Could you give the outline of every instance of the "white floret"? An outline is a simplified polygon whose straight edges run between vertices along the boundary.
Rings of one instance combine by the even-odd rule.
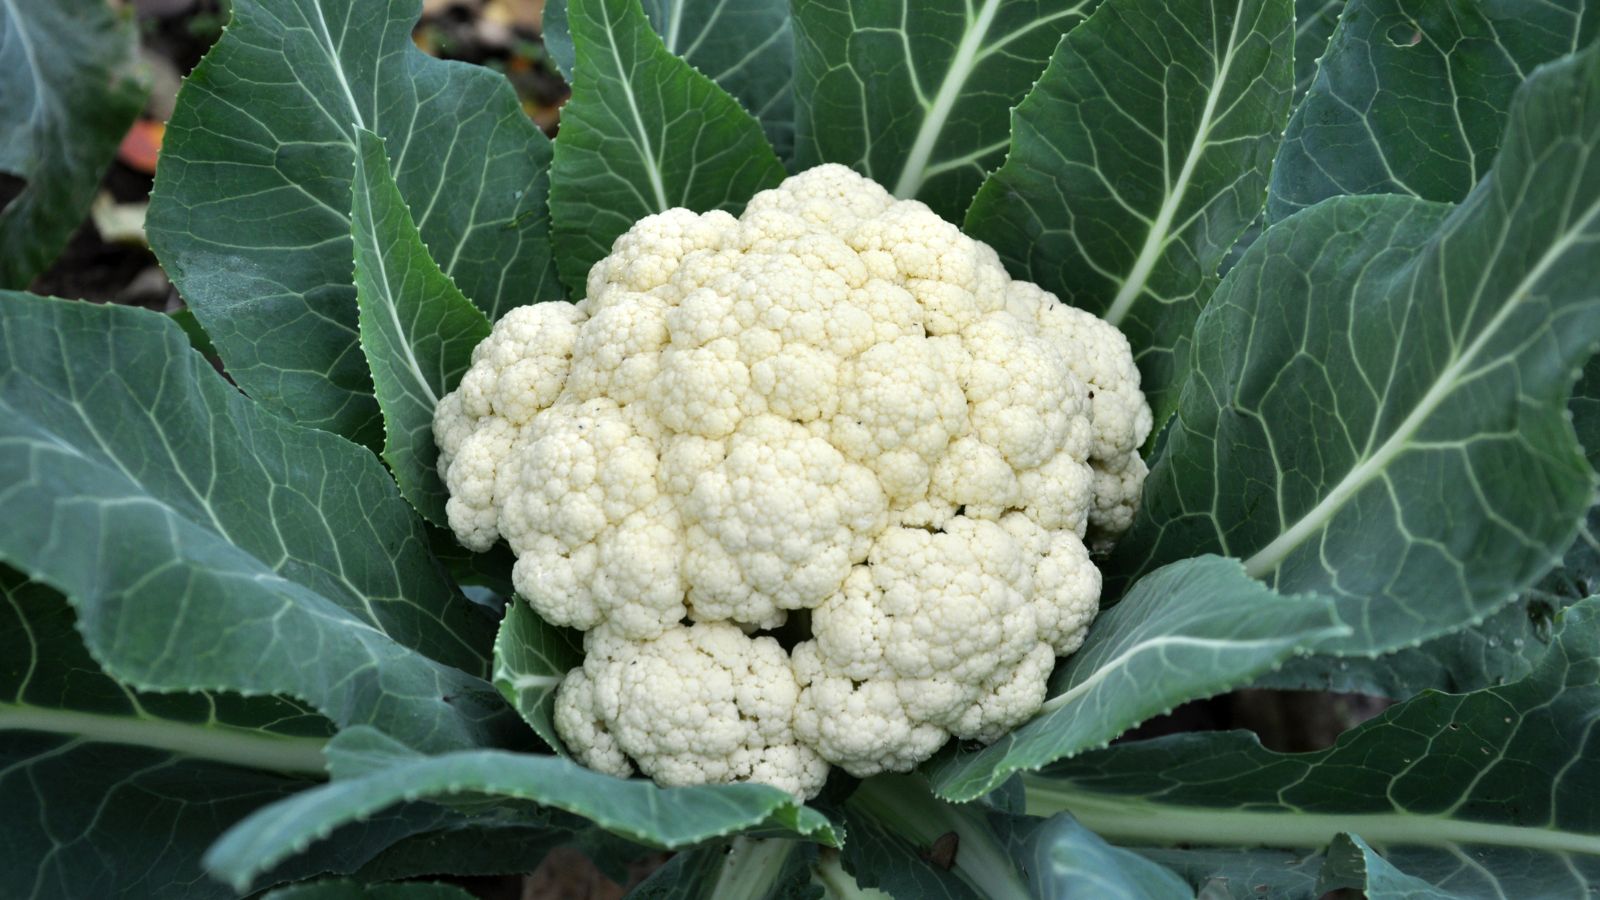
[[[815,795],[827,777],[828,763],[795,740],[792,722],[798,687],[785,650],[771,637],[751,638],[732,625],[715,623],[677,629],[649,641],[620,640],[603,629],[588,634],[585,664],[565,680],[557,695],[556,722],[572,753],[585,765],[620,774],[629,761],[664,786],[753,781],[774,785],[803,798]]]
[[[913,768],[952,736],[989,741],[1038,709],[1054,658],[1079,647],[1097,610],[1101,579],[1088,554],[1131,525],[1147,469],[1138,452],[1152,427],[1130,346],[1115,328],[1009,276],[997,255],[916,201],[902,201],[843,166],[821,165],[754,196],[741,216],[673,210],[639,220],[590,271],[582,302],[525,307],[508,313],[476,351],[459,387],[439,402],[434,421],[450,525],[464,545],[480,551],[503,539],[516,555],[515,588],[546,621],[587,630],[588,659],[560,691],[556,727],[586,763],[621,776],[636,767],[666,784],[761,780],[805,795],[819,788],[829,760],[859,774]],[[778,627],[797,610],[810,610],[811,635],[789,653],[760,631]]]

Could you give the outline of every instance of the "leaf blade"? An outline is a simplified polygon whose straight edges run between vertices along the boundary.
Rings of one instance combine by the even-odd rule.
[[[1146,0],[1110,0],[1061,42],[1039,82],[1013,114],[1012,140],[1006,162],[984,182],[966,215],[966,231],[996,248],[1014,276],[1036,283],[1068,303],[1101,315],[1127,334],[1140,367],[1144,391],[1160,423],[1173,407],[1194,322],[1216,283],[1216,274],[1229,250],[1259,212],[1266,171],[1288,112],[1293,83],[1294,9],[1288,0],[1189,0],[1171,4]],[[1150,34],[1172,35],[1159,43],[1146,40]],[[1156,74],[1128,78],[1130,71]]]
[[[407,0],[377,15],[358,13],[359,0],[238,0],[225,35],[187,79],[167,130],[148,217],[151,246],[220,352],[230,374],[253,398],[293,421],[329,430],[376,448],[382,439],[382,421],[359,348],[349,215],[358,127],[380,133],[395,156],[394,174],[403,196],[416,205],[421,236],[443,269],[492,320],[513,306],[561,296],[549,248],[546,204],[550,143],[524,114],[506,80],[485,69],[431,59],[411,44],[421,0]]]
[[[1592,476],[1566,421],[1565,402],[1572,378],[1600,332],[1599,258],[1586,248],[1600,238],[1600,168],[1589,149],[1600,145],[1600,54],[1593,51],[1543,70],[1520,95],[1496,169],[1467,202],[1454,209],[1404,196],[1335,198],[1269,229],[1229,275],[1197,325],[1195,365],[1168,441],[1147,482],[1144,509],[1112,558],[1113,582],[1165,560],[1208,549],[1242,557],[1250,573],[1286,592],[1315,591],[1331,596],[1358,633],[1323,650],[1341,655],[1371,655],[1415,643],[1483,619],[1550,567],[1569,543],[1590,497]],[[1573,172],[1571,180],[1540,179],[1539,171]],[[1281,295],[1263,286],[1304,285]]]
[[[445,507],[449,495],[436,469],[438,451],[432,436],[433,412],[439,398],[452,389],[471,363],[472,349],[491,332],[490,321],[455,286],[430,257],[391,173],[382,138],[361,128],[352,197],[352,230],[361,345],[371,372],[375,396],[384,416],[384,456],[405,497],[429,522],[442,527],[449,525]]]
[[[785,172],[756,121],[716,84],[667,51],[636,0],[576,0],[567,7],[576,52],[573,97],[563,108],[563,132],[555,153],[550,207],[561,275],[574,297],[583,295],[589,267],[609,253],[613,241],[639,219],[680,206],[701,213],[716,209],[738,211],[753,193],[781,182]],[[639,98],[652,96],[659,102],[642,102]]]

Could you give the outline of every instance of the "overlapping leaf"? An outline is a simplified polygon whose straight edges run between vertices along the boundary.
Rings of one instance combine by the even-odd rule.
[[[148,221],[151,242],[165,268],[219,349],[230,374],[246,391],[279,415],[378,447],[383,432],[369,376],[357,344],[357,305],[352,281],[351,182],[360,128],[382,135],[394,162],[394,176],[432,255],[466,295],[492,319],[513,306],[560,297],[549,247],[545,200],[550,144],[523,112],[505,79],[487,69],[427,58],[410,41],[422,0],[373,6],[356,0],[237,0],[229,30],[186,81],[167,131]]]
[[[1359,890],[1367,900],[1455,900],[1459,895],[1435,887],[1422,880],[1399,871],[1359,837],[1342,834],[1335,838],[1328,852],[1328,859],[1317,884],[1319,893],[1345,889]]]
[[[1121,900],[1185,900],[1193,895],[1187,884],[1174,872],[1131,851],[1110,845],[1069,815],[1057,815],[1045,820],[1017,818],[1006,836],[1008,848],[1022,870],[1029,875],[1035,897],[1091,897]]]
[[[718,208],[738,212],[752,194],[780,182],[785,172],[755,120],[722,88],[667,51],[636,0],[576,0],[567,6],[576,55],[572,101],[563,107],[561,136],[553,162],[550,207],[561,275],[575,296],[582,296],[589,268],[608,253],[614,240],[638,219],[680,206],[700,213]]]
[[[513,598],[508,604],[494,647],[493,682],[503,695],[551,748],[565,756],[564,746],[555,731],[552,719],[556,691],[567,672],[581,664],[583,659],[582,638],[574,631],[550,625],[541,620],[530,604],[519,598]]]
[[[225,827],[258,808],[302,790],[323,774],[322,744],[331,730],[328,721],[301,706],[278,698],[211,693],[152,694],[135,692],[104,675],[81,643],[67,599],[0,566],[0,809],[0,840],[9,850],[0,856],[0,882],[7,897],[233,897],[232,891],[202,873],[200,855]],[[439,824],[439,816],[421,817],[407,809],[351,827],[324,853],[303,857],[268,876],[269,882],[327,871],[347,871],[398,838]]]
[[[1295,19],[1296,23],[1294,49],[1295,82],[1294,97],[1297,105],[1310,88],[1319,67],[1319,61],[1327,47],[1347,0],[1295,0]]]
[[[810,0],[796,4],[796,165],[802,169],[828,162],[845,164],[870,177],[901,198],[919,198],[947,220],[958,221],[984,177],[1005,156],[1008,112],[1030,91],[1061,37],[1091,13],[1099,0],[1048,3],[1041,0],[985,0],[956,4],[921,3],[908,0],[869,4],[838,0]]]
[[[432,433],[433,412],[441,396],[453,389],[471,362],[472,349],[491,332],[489,319],[462,295],[429,255],[392,175],[382,139],[365,129],[359,130],[351,216],[361,345],[368,362],[385,429],[383,456],[407,500],[433,524],[445,526],[448,493],[437,471],[437,452]]]
[[[0,204],[0,288],[23,288],[53,260],[82,221],[122,137],[144,104],[146,89],[135,74],[137,37],[130,16],[115,11],[101,0],[0,0],[0,113],[0,172],[22,180],[21,191]]]
[[[788,0],[642,0],[642,7],[667,50],[716,82],[761,122],[766,135],[780,158],[789,159],[793,148],[794,118],[793,76],[794,50]],[[570,78],[576,58],[568,22],[567,0],[550,0],[544,6],[541,39],[563,73]]]
[[[1402,193],[1438,201],[1459,201],[1487,174],[1499,149],[1513,95],[1527,76],[1539,65],[1584,47],[1600,32],[1600,18],[1585,0],[1556,0],[1534,4],[1494,4],[1424,0],[1350,0],[1310,90],[1294,114],[1273,170],[1269,218],[1274,221],[1323,199],[1343,194]]]
[[[1333,617],[1330,603],[1317,597],[1285,598],[1248,577],[1238,562],[1212,556],[1175,563],[1147,576],[1117,605],[1094,622],[1086,642],[1055,672],[1043,710],[1036,718],[981,750],[948,755],[931,766],[932,785],[941,796],[957,801],[968,801],[996,789],[1014,772],[1035,769],[1068,755],[1103,746],[1138,723],[1190,700],[1218,694],[1248,681],[1319,641],[1350,632]]]
[[[401,755],[391,741],[368,728],[342,731],[329,748],[339,780],[301,793],[263,810],[237,825],[207,853],[206,868],[243,891],[255,876],[337,826],[360,819],[405,800],[471,795],[504,803],[521,800],[579,814],[607,830],[650,845],[676,849],[764,824],[816,842],[837,845],[842,837],[825,818],[777,788],[751,784],[661,789],[649,781],[620,779],[594,772],[559,757],[486,750],[466,750],[430,757]],[[339,762],[341,752],[356,757]]]
[[[1161,422],[1173,408],[1194,321],[1214,288],[1224,256],[1260,211],[1268,167],[1289,109],[1293,80],[1294,7],[1289,0],[1107,0],[1084,25],[1066,36],[1030,95],[1015,109],[1007,162],[985,181],[966,216],[966,231],[996,248],[1014,276],[1037,283],[1070,304],[1099,314],[1128,335],[1143,377],[1142,386]]]
[[[1245,558],[1247,570],[1285,592],[1317,591],[1334,598],[1354,634],[1323,649],[1345,655],[1391,651],[1481,620],[1549,568],[1572,539],[1591,495],[1591,476],[1563,409],[1572,378],[1600,334],[1600,87],[1600,52],[1591,51],[1540,72],[1519,95],[1496,168],[1457,209],[1398,195],[1334,199],[1269,229],[1221,285],[1196,328],[1194,366],[1165,447],[1147,482],[1143,510],[1111,562],[1122,577],[1209,549]]]
[[[416,747],[439,749],[489,742],[508,710],[484,680],[494,623],[461,595],[427,551],[425,533],[381,466],[367,451],[331,434],[288,424],[237,393],[193,350],[177,325],[157,313],[5,293],[0,303],[0,497],[12,515],[38,527],[0,529],[0,558],[65,592],[75,606],[88,648],[112,676],[135,686],[166,690],[223,689],[299,697],[340,725],[373,722]]]
[[[1328,750],[1294,755],[1267,751],[1248,732],[1193,733],[1122,745],[1082,756],[1038,775],[1026,776],[1029,812],[1041,815],[1065,809],[1113,843],[1325,847],[1343,833],[1358,835],[1399,870],[1451,895],[1521,897],[1582,896],[1600,873],[1600,811],[1591,800],[1600,785],[1600,765],[1592,751],[1595,710],[1600,708],[1600,599],[1591,599],[1567,611],[1558,643],[1526,680],[1465,695],[1423,694],[1348,732]]]
[[[630,900],[718,900],[737,897],[752,900],[820,900],[824,893],[812,884],[811,865],[818,852],[816,845],[794,840],[736,838],[730,843],[713,845],[676,855],[629,894]]]

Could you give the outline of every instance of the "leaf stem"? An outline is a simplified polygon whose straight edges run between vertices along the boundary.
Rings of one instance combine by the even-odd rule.
[[[89,741],[120,743],[168,751],[222,763],[272,771],[327,775],[322,749],[326,741],[319,738],[280,736],[266,732],[226,725],[187,723],[161,719],[106,715],[0,703],[0,730],[29,730],[76,736]]]

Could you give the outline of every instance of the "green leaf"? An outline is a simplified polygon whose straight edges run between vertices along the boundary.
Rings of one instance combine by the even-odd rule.
[[[368,362],[385,429],[383,456],[406,498],[428,521],[445,528],[448,493],[437,471],[437,450],[432,433],[433,411],[440,397],[452,390],[471,363],[472,349],[492,331],[489,319],[460,292],[429,255],[390,171],[382,138],[362,128],[353,184],[352,230],[361,345]]]
[[[1107,0],[1083,26],[1066,35],[1037,84],[1013,114],[1010,150],[1004,165],[985,181],[966,216],[965,230],[994,247],[1015,277],[1033,282],[1073,305],[1101,315],[1129,336],[1157,422],[1166,420],[1174,404],[1195,319],[1210,295],[1225,255],[1260,211],[1267,171],[1288,114],[1294,76],[1291,61],[1295,30],[1292,0]]]
[[[1270,228],[1229,274],[1196,326],[1194,367],[1163,452],[1152,468],[1139,517],[1110,560],[1112,589],[1140,571],[1210,550],[1244,558],[1247,570],[1284,593],[1317,591],[1338,600],[1338,615],[1356,634],[1320,648],[1338,655],[1370,655],[1414,644],[1483,619],[1540,576],[1570,543],[1591,497],[1593,476],[1574,439],[1564,406],[1574,377],[1600,330],[1600,61],[1600,50],[1543,69],[1520,94],[1495,171],[1459,208],[1398,196],[1336,198]]]
[[[460,887],[439,883],[415,882],[380,884],[366,884],[353,880],[333,879],[289,886],[272,891],[264,896],[264,900],[472,900],[475,895]]]
[[[1344,889],[1360,890],[1367,900],[1455,900],[1459,895],[1439,889],[1422,880],[1399,871],[1360,838],[1342,833],[1334,839],[1328,851],[1328,858],[1318,883],[1318,894]]]
[[[24,180],[20,193],[0,205],[0,288],[23,288],[50,264],[85,218],[102,178],[127,130],[144,105],[147,88],[136,74],[137,35],[130,15],[112,9],[104,0],[56,0],[52,2],[0,1],[0,98],[0,172]]]
[[[79,639],[68,601],[54,590],[0,566],[0,810],[0,840],[9,850],[0,856],[0,880],[10,897],[233,898],[233,892],[203,875],[200,856],[221,831],[254,810],[310,786],[305,774],[324,775],[322,747],[332,727],[326,720],[294,702],[266,696],[245,698],[223,692],[156,694],[133,691],[103,674]],[[371,820],[341,832],[338,841],[267,876],[268,883],[328,871],[348,871],[397,838],[440,825],[439,814],[423,817],[408,811]]]
[[[527,873],[535,870],[551,850],[571,842],[574,837],[570,833],[541,824],[492,825],[470,820],[444,829],[418,834],[393,843],[355,872],[355,877],[364,882],[394,880],[445,873],[468,876]]]
[[[1324,862],[1323,853],[1266,849],[1238,849],[1210,850],[1187,848],[1135,847],[1137,854],[1177,873],[1187,881],[1201,900],[1264,900],[1319,900],[1323,894],[1316,890],[1317,879]]]
[[[337,436],[289,424],[257,407],[218,375],[169,318],[142,310],[0,293],[0,497],[10,514],[39,527],[0,529],[0,558],[67,594],[89,649],[111,675],[134,687],[156,690],[227,689],[249,694],[271,693],[302,699],[341,726],[373,721],[418,748],[445,749],[491,742],[506,724],[504,703],[483,680],[494,623],[462,596],[427,550],[425,532],[375,457]]]
[[[1195,893],[1177,874],[1129,850],[1113,847],[1068,815],[1058,815],[1044,820],[1017,817],[1007,836],[1008,847],[1022,870],[1028,874],[1034,897],[1090,897],[1108,900],[1193,900]]]
[[[1514,93],[1536,66],[1583,48],[1600,30],[1600,20],[1583,0],[1556,0],[1535,4],[1501,4],[1448,0],[1350,0],[1311,88],[1289,123],[1273,172],[1268,214],[1274,221],[1325,198],[1345,194],[1402,193],[1436,201],[1460,201],[1487,174],[1500,147]]]
[[[845,164],[878,182],[899,197],[921,199],[945,219],[957,222],[984,178],[1004,157],[1009,113],[1039,77],[1061,37],[1090,15],[1099,0],[1047,3],[1040,0],[984,0],[954,5],[896,1],[865,4],[842,0],[809,0],[795,4],[796,100],[796,164],[801,170],[829,162]]]
[[[879,887],[893,897],[944,898],[1028,897],[1040,895],[1032,891],[1026,875],[1019,870],[1006,841],[983,806],[976,804],[955,805],[931,796],[927,782],[916,775],[879,775],[863,781],[843,807],[849,838],[842,851],[845,866],[861,887]]]
[[[1247,576],[1237,561],[1209,556],[1172,564],[1143,578],[1118,605],[1103,613],[1091,627],[1085,644],[1059,667],[1051,680],[1050,695],[1037,717],[979,751],[948,754],[929,766],[933,785],[940,797],[965,802],[997,789],[1015,772],[1035,769],[1066,756],[1105,745],[1135,725],[1190,700],[1222,693],[1272,668],[1323,639],[1350,632],[1333,617],[1331,602],[1315,597],[1285,598]]]
[[[1296,23],[1294,49],[1295,79],[1294,99],[1296,106],[1309,90],[1318,70],[1320,58],[1326,50],[1347,0],[1295,0],[1295,19]]]
[[[514,597],[509,603],[494,645],[493,682],[505,698],[523,717],[546,744],[562,756],[566,756],[565,748],[555,730],[552,717],[556,691],[567,672],[581,665],[584,658],[581,633],[546,624],[525,600]]]
[[[794,49],[788,0],[642,0],[641,6],[668,51],[711,78],[760,121],[768,139],[780,158],[789,159],[793,149],[794,115],[793,79]],[[549,0],[544,7],[542,41],[562,72],[570,78],[575,63],[575,51],[568,23],[567,0]]]
[[[680,206],[698,212],[720,209],[738,212],[753,193],[781,182],[785,172],[757,123],[722,88],[667,51],[636,0],[577,0],[569,5],[569,21],[576,50],[572,99],[563,107],[561,137],[556,146],[550,206],[561,276],[575,297],[583,295],[589,267],[609,253],[614,240],[640,218]]]
[[[189,340],[192,347],[198,352],[207,357],[218,357],[217,350],[191,310],[185,307],[168,313],[169,317],[182,329]]]
[[[374,131],[386,141],[401,195],[411,204],[422,239],[459,289],[493,320],[513,306],[560,297],[549,248],[546,203],[550,143],[524,113],[505,78],[484,68],[432,59],[415,48],[410,37],[422,0],[370,7],[355,0],[234,0],[232,24],[185,82],[167,130],[147,224],[152,248],[220,351],[231,378],[278,415],[378,447],[383,427],[365,363],[360,354],[349,213],[359,129]]]
[[[379,734],[364,727],[341,732],[329,752],[349,752],[355,757],[335,765],[339,779],[291,797],[240,822],[209,850],[206,868],[243,892],[257,875],[338,826],[360,819],[405,800],[471,795],[501,803],[520,799],[580,815],[609,831],[651,846],[679,848],[764,825],[813,841],[836,846],[843,838],[823,815],[798,803],[790,794],[764,785],[746,784],[663,789],[645,780],[625,780],[594,772],[558,757],[485,750],[460,751],[437,756],[402,756]]]
[[[822,895],[822,891],[811,884],[811,865],[817,854],[816,845],[798,841],[777,839],[761,840],[739,837],[728,843],[720,843],[676,855],[628,894],[628,900],[679,900],[736,898],[752,900],[814,900]]]
[[[1324,848],[1343,833],[1359,835],[1402,871],[1456,895],[1518,897],[1580,896],[1600,875],[1600,807],[1589,801],[1600,782],[1600,759],[1592,751],[1594,712],[1600,705],[1600,598],[1592,598],[1566,612],[1557,645],[1526,680],[1465,695],[1422,694],[1345,733],[1329,750],[1296,754],[1268,751],[1248,732],[1194,733],[1124,744],[1069,760],[1044,773],[1024,776],[1031,815],[1068,811],[1104,838],[1118,844],[1237,845]]]

